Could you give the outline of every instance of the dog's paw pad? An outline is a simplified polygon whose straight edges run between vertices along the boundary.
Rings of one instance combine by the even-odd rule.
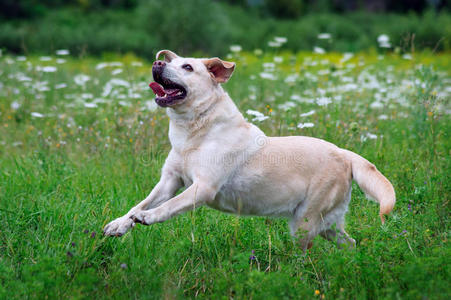
[[[132,220],[128,218],[121,217],[111,222],[104,227],[104,235],[109,236],[114,236],[118,237],[123,235],[134,225]]]

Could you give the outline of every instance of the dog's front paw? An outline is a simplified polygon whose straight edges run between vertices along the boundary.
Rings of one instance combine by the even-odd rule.
[[[151,219],[151,214],[149,214],[148,212],[140,211],[142,212],[137,212],[129,217],[135,223],[139,223],[143,225],[149,225],[153,223]]]
[[[104,235],[111,236],[121,236],[123,235],[130,229],[135,225],[132,219],[131,220],[128,216],[124,216],[114,220],[108,224],[104,227]]]

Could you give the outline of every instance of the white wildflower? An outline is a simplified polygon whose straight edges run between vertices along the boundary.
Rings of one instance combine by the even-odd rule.
[[[242,47],[239,45],[231,45],[230,47],[230,51],[237,53],[242,51]]]
[[[19,102],[15,101],[13,101],[10,106],[11,108],[11,109],[15,110],[19,109],[21,105],[20,104]]]
[[[277,79],[275,75],[273,73],[265,72],[261,72],[259,75],[261,78],[271,80],[275,80]]]
[[[329,33],[322,33],[318,35],[318,39],[331,39],[331,34]]]
[[[100,70],[106,67],[121,67],[124,65],[120,62],[101,62],[96,65],[96,70]]]
[[[52,73],[57,71],[57,68],[53,66],[46,66],[42,68],[42,71],[46,73]]]
[[[276,36],[275,38],[274,36],[274,41],[280,44],[283,44],[287,42],[287,38],[285,37]]]
[[[263,53],[264,52],[260,49],[255,49],[254,52],[255,55],[258,56],[262,55]]]
[[[282,104],[278,105],[278,108],[282,110],[286,110],[285,111],[290,109],[291,108],[295,107],[297,105],[294,102],[288,101]]]
[[[374,109],[378,108],[382,108],[384,107],[383,103],[380,102],[380,101],[376,101],[372,103],[371,102],[370,107]]]
[[[296,101],[300,102],[302,101],[302,97],[301,96],[297,94],[292,94],[294,95],[291,95],[290,99]]]
[[[115,75],[117,75],[123,72],[123,70],[119,68],[114,70],[110,73],[114,76]]]
[[[402,58],[408,60],[412,60],[413,58],[411,54],[406,53],[406,54],[403,55]]]
[[[378,36],[377,40],[379,44],[379,47],[384,48],[391,48],[391,46],[388,35],[384,34],[382,34]]]
[[[314,66],[318,65],[318,61],[305,61],[304,64],[308,66]]]
[[[40,61],[50,61],[53,59],[51,57],[47,56],[42,56],[41,58],[40,56]]]
[[[94,108],[98,107],[96,103],[90,103],[86,102],[88,103],[84,103],[84,106],[87,108]]]
[[[102,98],[95,98],[93,102],[94,103],[98,104],[99,103],[106,103],[107,101],[106,99]]]
[[[316,99],[316,103],[320,106],[326,106],[331,103],[332,103],[331,98],[329,97],[320,97]]]
[[[100,70],[108,66],[108,63],[104,62],[100,62],[102,63],[98,63],[96,66],[96,70]]]
[[[62,89],[67,87],[67,84],[65,83],[59,83],[61,84],[57,84],[53,87],[56,89]]]
[[[28,82],[33,80],[31,78],[27,76],[22,73],[18,73],[16,76],[17,80],[21,82]]]
[[[283,57],[279,56],[274,56],[274,62],[278,63],[282,63],[283,61]]]
[[[76,83],[78,85],[83,86],[91,79],[90,76],[83,74],[79,74],[74,77],[75,84]]]
[[[389,38],[388,35],[384,34],[380,34],[382,35],[379,35],[377,39],[378,43],[387,43],[389,42]]]
[[[275,64],[271,62],[266,62],[268,63],[263,63],[263,68],[266,70],[264,71],[269,71],[274,70],[275,66]]]
[[[56,51],[56,55],[65,56],[63,55],[68,55],[70,54],[69,50],[65,49],[60,49]]]
[[[285,79],[284,82],[287,83],[295,83],[297,80],[299,76],[298,74],[290,74],[292,75],[288,75]]]
[[[339,61],[342,63],[346,62],[347,61],[353,57],[355,55],[352,53],[346,52],[348,53],[344,53],[343,58]]]
[[[269,41],[268,44],[268,46],[273,48],[277,48],[281,46],[281,43],[280,43],[273,41]]]
[[[311,111],[304,113],[300,114],[300,117],[306,117],[314,114],[315,112],[315,110],[311,110]]]
[[[324,54],[326,52],[323,48],[315,46],[313,50],[314,53],[319,54]]]
[[[377,135],[373,134],[368,132],[368,133],[365,134],[367,135],[361,135],[361,142],[365,142],[368,139],[377,139],[378,137]]]
[[[354,83],[350,83],[343,85],[340,89],[345,92],[346,92],[358,89],[358,85]]]
[[[112,91],[115,86],[122,86],[126,88],[128,88],[130,87],[130,83],[122,79],[113,78],[105,84],[104,89],[103,87],[102,97],[107,97]]]
[[[48,82],[46,81],[41,81],[43,82],[37,81],[34,85],[35,89],[41,92],[48,91],[51,89],[47,86]]]
[[[300,123],[296,126],[301,129],[304,128],[309,128],[314,127],[314,123],[307,122],[305,123]]]
[[[246,112],[249,115],[251,115],[255,117],[251,120],[254,121],[258,121],[260,122],[265,120],[269,118],[268,116],[264,116],[264,114],[260,112],[253,110],[248,109]]]
[[[121,79],[114,78],[112,79],[107,83],[109,83],[116,86],[123,86],[128,88],[129,86],[130,88],[130,83],[128,81]]]
[[[143,63],[138,61],[133,61],[131,64],[131,66],[136,67],[142,67],[143,65]]]
[[[39,118],[43,118],[44,116],[44,115],[38,112],[31,112],[31,116],[34,117]]]
[[[340,102],[343,98],[343,96],[341,95],[337,95],[333,97],[334,100],[338,102]]]
[[[125,101],[122,101],[122,100],[117,103],[120,105],[126,107],[131,106],[131,104]]]
[[[91,99],[93,98],[93,94],[89,93],[82,93],[81,96],[81,98],[86,99]]]

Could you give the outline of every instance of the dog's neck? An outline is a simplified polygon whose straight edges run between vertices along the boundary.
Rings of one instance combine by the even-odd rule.
[[[180,107],[170,108],[167,109],[167,114],[170,118],[170,122],[174,125],[181,126],[188,129],[192,127],[191,124],[196,124],[208,122],[209,123],[213,121],[217,122],[217,117],[232,119],[238,117],[242,116],[234,103],[226,92],[219,86],[214,92],[210,94],[208,98],[200,98],[192,100],[188,105],[181,105]],[[222,115],[215,114],[218,107],[221,107]]]
[[[170,124],[169,137],[174,148],[182,140],[194,138],[201,138],[207,134],[212,130],[222,126],[233,127],[246,122],[244,118],[230,97],[222,88],[218,88],[216,92],[210,95],[210,99],[198,99],[194,100],[192,105],[176,108],[168,108],[167,113],[170,119]]]

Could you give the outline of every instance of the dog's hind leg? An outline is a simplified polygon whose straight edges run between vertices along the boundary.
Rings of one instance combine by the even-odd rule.
[[[305,251],[313,246],[313,240],[318,233],[317,230],[318,225],[318,221],[319,221],[317,217],[303,217],[299,218],[295,218],[290,221],[290,227],[291,235],[295,238],[297,243],[302,250]]]
[[[350,237],[348,233],[344,230],[344,226],[342,224],[340,225],[337,224],[337,230],[332,229],[328,229],[321,232],[320,233],[321,236],[326,239],[330,241],[336,242],[338,247],[341,248],[355,248],[356,242],[353,238]]]
[[[326,223],[331,224],[336,224],[336,229],[333,229],[328,226],[319,233],[324,238],[330,241],[336,242],[339,248],[355,248],[356,243],[354,239],[350,237],[348,233],[345,231],[344,226],[345,222],[344,219],[351,196],[351,188],[349,188],[349,192],[345,198],[333,211],[329,212],[325,219],[327,219]]]

